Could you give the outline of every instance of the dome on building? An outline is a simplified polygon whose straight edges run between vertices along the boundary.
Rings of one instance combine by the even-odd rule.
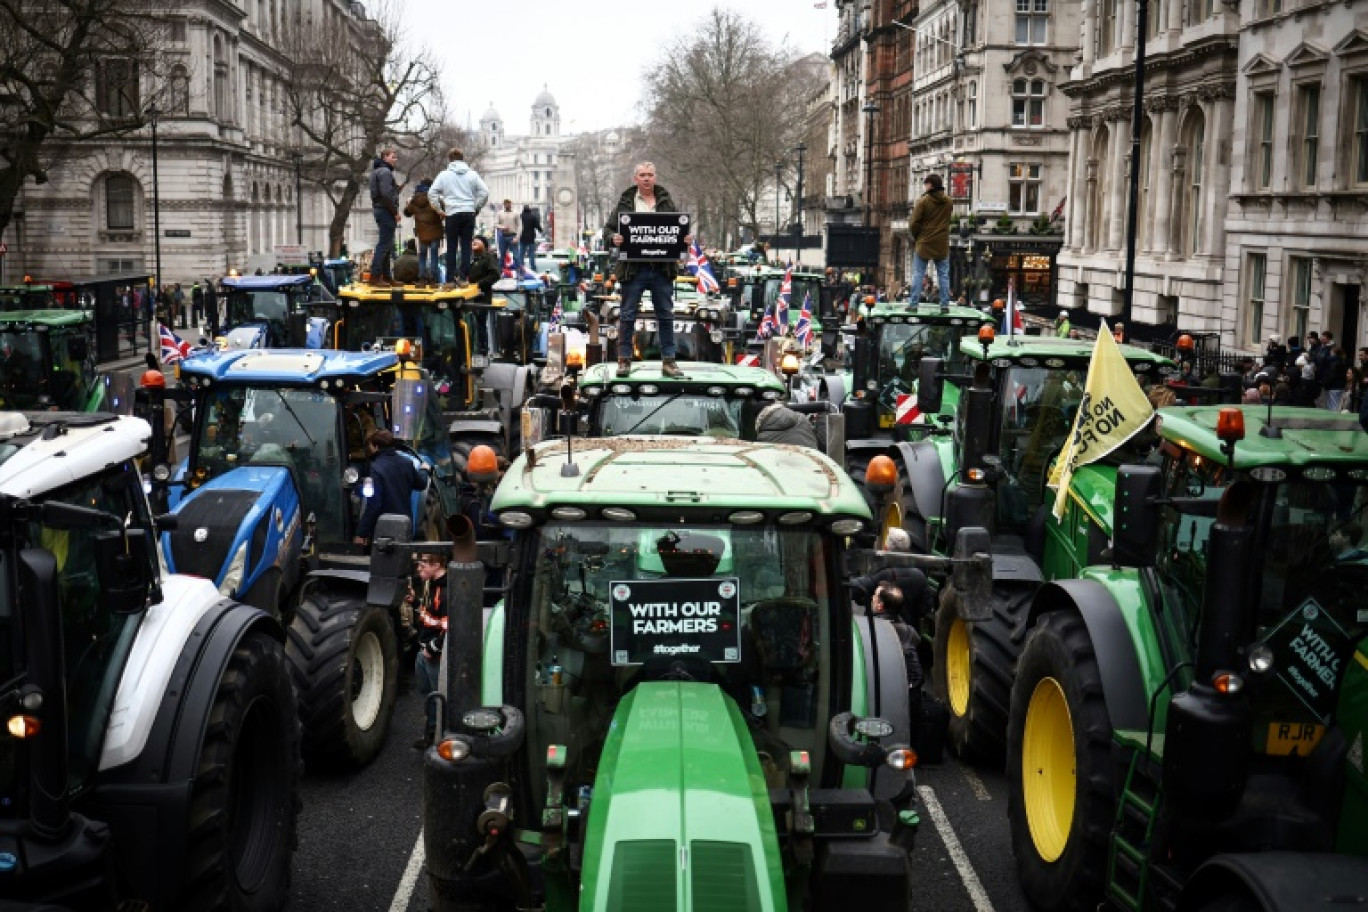
[[[492,105],[492,104],[480,118],[481,122],[492,121],[501,121],[501,118],[497,111]]]
[[[543,90],[534,101],[534,105],[539,107],[546,106],[554,106],[557,104],[555,98],[548,90],[545,84]]]

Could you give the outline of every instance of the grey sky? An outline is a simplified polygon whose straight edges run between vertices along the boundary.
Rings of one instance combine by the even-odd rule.
[[[760,24],[772,42],[783,41],[800,53],[827,51],[838,21],[833,2],[818,10],[814,0],[707,0],[697,3],[645,3],[620,0],[448,0],[406,0],[399,5],[406,39],[432,49],[442,60],[445,85],[452,111],[463,125],[468,115],[473,126],[492,101],[512,136],[528,133],[531,105],[545,84],[560,105],[563,134],[638,122],[642,71],[661,53],[661,47],[697,25],[713,6],[731,7]]]

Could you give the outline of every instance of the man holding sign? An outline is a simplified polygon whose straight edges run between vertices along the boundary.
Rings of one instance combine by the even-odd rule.
[[[1154,410],[1106,324],[1103,320],[1098,334],[1085,385],[1084,395],[1063,450],[1050,475],[1049,485],[1058,489],[1052,513],[1057,521],[1062,520],[1072,473],[1078,467],[1098,460],[1122,445],[1147,425]]]
[[[619,258],[615,273],[621,286],[621,296],[617,374],[621,378],[630,375],[633,354],[633,339],[638,309],[643,292],[650,289],[659,335],[663,376],[682,379],[684,373],[677,367],[673,319],[673,283],[678,271],[678,261],[643,262]],[[655,166],[649,162],[641,162],[634,169],[634,186],[623,192],[604,229],[605,242],[621,249],[624,239],[619,228],[619,216],[625,213],[673,213],[678,211],[668,191],[657,184]],[[692,240],[691,234],[681,240],[686,245]]]

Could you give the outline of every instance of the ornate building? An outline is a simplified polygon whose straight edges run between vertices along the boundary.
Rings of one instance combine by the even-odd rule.
[[[564,190],[565,178],[556,176],[566,138],[562,137],[560,111],[554,96],[544,89],[531,104],[528,134],[510,135],[497,111],[491,106],[479,120],[479,136],[484,149],[478,170],[490,189],[491,206],[501,205],[502,199],[510,199],[518,211],[525,203],[542,212],[543,227],[549,229],[547,214],[558,185]],[[486,227],[492,224],[492,211],[481,220]]]
[[[839,26],[830,54],[833,65],[831,100],[831,120],[826,150],[830,165],[825,190],[825,220],[827,224],[862,224],[864,213],[866,136],[872,118],[861,112],[866,100],[865,63],[862,43],[868,13],[862,13],[861,3],[856,0],[835,0]]]
[[[1234,129],[1239,19],[1234,8],[1216,0],[1159,0],[1151,5],[1147,30],[1146,81],[1139,149],[1140,169],[1132,332],[1140,330],[1139,324],[1182,325],[1185,330],[1229,332],[1223,286],[1227,282],[1225,220],[1231,185],[1231,152]],[[1125,275],[1136,5],[1122,0],[1099,0],[1084,11],[1081,58],[1061,86],[1070,99],[1068,124],[1071,143],[1065,246],[1059,257],[1059,302],[1062,307],[1089,311],[1083,322],[1121,313]]]
[[[347,29],[370,41],[375,27],[359,1],[307,0],[294,7],[251,0],[240,5],[202,2],[168,8],[163,70],[168,78],[158,102],[156,195],[159,199],[163,281],[188,283],[194,279],[276,262],[274,247],[298,243],[296,220],[302,221],[302,243],[308,250],[324,249],[333,208],[322,194],[307,190],[296,200],[297,172],[290,152],[300,144],[290,129],[284,87],[286,33],[292,25],[343,34]],[[44,185],[25,184],[19,198],[7,266],[11,275],[27,273],[46,278],[86,277],[98,274],[153,269],[155,256],[153,148],[150,128],[137,133],[84,143],[69,152]],[[135,68],[116,84],[105,70],[96,79],[97,103],[109,113],[144,111],[156,93],[146,74]],[[352,252],[374,243],[375,229],[364,187],[348,225],[348,247]]]
[[[1270,333],[1301,337],[1309,330],[1331,330],[1352,358],[1354,348],[1368,344],[1364,289],[1368,282],[1368,22],[1361,7],[1342,0],[1304,7],[1285,6],[1278,0],[1250,3],[1240,24],[1231,172],[1231,201],[1225,227],[1224,287],[1221,328],[1225,342],[1260,351]]]

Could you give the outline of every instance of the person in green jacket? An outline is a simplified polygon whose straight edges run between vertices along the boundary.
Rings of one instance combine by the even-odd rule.
[[[937,273],[940,302],[943,307],[948,307],[950,298],[949,283],[949,230],[953,204],[944,192],[941,175],[933,173],[924,179],[924,192],[915,205],[909,226],[909,232],[915,241],[910,301],[913,306],[921,302],[923,284],[928,262],[934,263]]]
[[[1067,311],[1061,310],[1055,322],[1055,335],[1059,338],[1070,338],[1071,326]]]

